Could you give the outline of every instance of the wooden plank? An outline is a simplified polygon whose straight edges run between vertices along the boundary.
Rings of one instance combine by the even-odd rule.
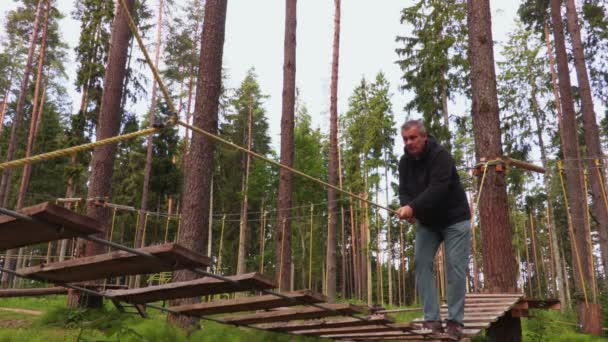
[[[334,337],[328,336],[322,336],[324,337],[344,340],[367,341],[376,340],[389,341],[393,340],[394,341],[415,340],[416,341],[429,340],[428,336],[424,335],[406,334],[408,333],[402,334],[387,333],[385,334],[380,333],[370,336],[365,334],[361,334],[346,335]],[[472,329],[470,330],[465,330],[464,338],[468,338],[476,336],[481,332],[479,329]],[[433,339],[430,341],[439,341]]]
[[[269,331],[280,332],[288,332],[306,330],[333,328],[358,327],[363,326],[367,326],[371,324],[385,324],[394,322],[394,320],[384,315],[373,315],[365,318],[368,320],[366,321],[354,318],[333,319],[325,320],[320,319],[307,321],[295,322],[283,322],[259,325],[258,327]]]
[[[492,306],[490,307],[465,307],[464,311],[465,315],[473,313],[477,313],[496,312],[502,312],[510,310],[510,306]],[[441,308],[439,313],[445,314],[449,313],[448,312],[448,308]]]
[[[172,307],[170,309],[182,314],[194,316],[202,316],[226,313],[231,313],[245,311],[264,310],[299,305],[324,302],[326,301],[326,297],[320,294],[314,293],[308,290],[299,290],[301,291],[286,292],[280,294],[289,298],[283,298],[272,295],[267,295],[251,297],[242,297],[233,299],[199,303]]]
[[[332,335],[330,334],[326,335],[322,335],[322,337],[327,338],[353,339],[361,339],[363,338],[368,339],[372,339],[388,337],[392,338],[416,336],[421,336],[418,338],[424,339],[424,337],[413,333],[393,332],[379,332],[377,333],[354,333],[347,335]],[[475,336],[480,333],[480,329],[464,329],[464,337],[471,337]]]
[[[401,332],[414,330],[410,323],[398,323],[399,324],[376,325],[378,324],[358,327],[336,328],[307,330],[299,331],[294,331],[293,334],[299,334],[313,336],[318,336],[331,334],[332,335],[336,335],[358,333],[385,332],[390,332],[394,331]]]
[[[497,321],[499,317],[493,316],[487,316],[484,315],[480,316],[465,316],[463,320],[463,324],[470,323],[478,322],[489,323],[493,323]],[[420,318],[418,319],[413,320],[414,323],[422,323],[424,320]],[[442,321],[443,320],[447,319],[447,315],[445,315],[441,316]]]
[[[483,329],[488,328],[491,324],[492,323],[496,321],[496,320],[485,321],[483,320],[476,320],[468,318],[465,317],[465,318],[463,323],[465,328],[470,329]],[[413,323],[422,323],[424,319],[417,319],[412,322]],[[445,327],[447,323],[443,322],[443,326]]]
[[[311,319],[335,316],[362,313],[366,311],[365,307],[349,304],[319,304],[324,308],[312,307],[308,307],[279,310],[275,310],[267,312],[261,312],[252,314],[223,317],[221,318],[227,323],[241,325],[245,325],[265,323],[285,321]]]
[[[249,273],[240,275],[227,277],[231,282],[209,277],[204,277],[189,281],[177,282],[160,285],[134,289],[124,290],[106,291],[104,294],[116,299],[123,300],[129,302],[142,304],[162,300],[196,297],[210,295],[268,289],[276,288],[274,283],[270,280],[257,273]]]
[[[522,293],[501,293],[503,294],[497,293],[468,293],[467,295],[466,293],[466,298],[523,298],[524,294]]]
[[[489,303],[491,302],[483,303],[465,303],[465,309],[485,308],[492,307],[508,307],[514,304],[514,300],[510,302],[496,303]],[[445,309],[449,307],[445,304],[441,306],[441,309]]]
[[[73,282],[93,280],[126,275],[154,273],[209,266],[211,262],[210,258],[196,253],[176,244],[169,243],[167,244],[145,247],[138,250],[154,255],[158,258],[149,258],[122,251],[118,251],[54,263],[34,266],[18,270],[21,275],[49,282]]]
[[[6,215],[0,215],[0,250],[4,250],[26,246],[46,242],[83,236],[100,233],[103,231],[101,224],[97,221],[83,215],[78,214],[62,207],[47,202],[25,208],[18,212],[33,217],[43,223],[31,222]]]

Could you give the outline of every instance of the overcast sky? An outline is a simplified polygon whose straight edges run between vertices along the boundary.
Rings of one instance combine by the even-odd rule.
[[[394,0],[371,1],[367,0],[343,0],[341,34],[338,109],[341,114],[347,110],[348,98],[363,76],[372,80],[378,72],[383,71],[391,84],[393,108],[397,123],[403,121],[405,114],[402,109],[408,95],[399,90],[401,72],[396,64],[395,37],[407,33],[405,26],[400,24],[400,11],[403,7],[411,5],[412,1]],[[263,91],[270,96],[266,103],[273,145],[278,148],[280,133],[284,24],[285,0],[229,0],[228,5],[224,54],[224,65],[228,72],[228,87],[237,87],[248,69],[254,66]],[[298,0],[296,84],[300,91],[301,100],[306,104],[313,119],[313,124],[326,133],[329,119],[329,93],[333,28],[334,2],[330,0]],[[512,28],[519,1],[491,1],[494,39],[499,42],[505,40],[507,34]],[[60,26],[63,38],[70,46],[70,59],[74,58],[73,49],[77,43],[79,34],[79,24],[71,18],[74,1],[58,0],[58,7],[66,15]],[[0,6],[3,30],[5,13],[16,6],[16,1],[2,0]],[[68,72],[71,85],[75,76],[75,63],[68,63]],[[67,86],[76,105],[80,99],[72,86]],[[456,103],[454,107],[456,113],[465,112],[462,103]],[[156,14],[157,0],[147,0]],[[147,101],[142,100],[140,115],[144,115]],[[495,58],[500,59],[498,45]],[[402,151],[399,144],[395,151]]]

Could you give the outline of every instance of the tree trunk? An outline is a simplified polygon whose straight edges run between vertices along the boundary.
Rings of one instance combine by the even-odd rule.
[[[393,305],[393,283],[392,279],[393,265],[393,246],[391,236],[392,224],[390,214],[387,213],[387,239],[388,259],[388,265],[387,269],[388,273],[388,305],[391,306]],[[386,155],[385,166],[385,191],[386,201],[387,207],[389,204],[389,191],[388,168],[388,155]]]
[[[557,286],[560,302],[565,304],[565,299],[564,286],[560,254],[559,249],[557,246],[557,236],[553,218],[552,199],[550,195],[551,192],[549,175],[546,172],[543,176],[544,187],[548,197],[547,206],[547,221],[549,232],[549,241],[552,253],[552,268],[557,271],[553,273],[555,276],[555,282]],[[533,86],[531,95],[532,99],[532,108],[536,124],[536,131],[541,157],[543,169],[548,170],[546,150],[542,134],[544,126],[541,122],[538,104],[536,94],[535,83],[531,81],[532,88]],[[545,22],[546,41],[549,43],[548,38],[548,29]],[[551,67],[553,67],[552,58],[552,53],[549,45],[548,47],[548,51],[551,56]],[[560,109],[559,111],[561,114],[561,107],[559,107],[559,101],[555,101]]]
[[[6,161],[14,160],[17,145],[17,141],[19,129],[21,123],[28,90],[29,80],[35,50],[39,32],[39,25],[42,18],[42,0],[39,0],[37,7],[36,15],[31,36],[27,59],[23,73],[20,91],[17,100],[16,109],[13,117],[10,137],[7,152],[7,156]],[[11,186],[11,181],[12,169],[5,169],[2,174],[2,177],[0,183],[0,204],[3,208],[8,206],[9,195]]]
[[[209,209],[211,200],[208,195],[210,190],[213,171],[213,159],[215,143],[201,134],[197,134],[192,136],[192,142],[187,160],[184,177],[183,194],[189,194],[182,199],[182,222],[178,243],[184,247],[204,255],[207,243],[206,229],[209,221]],[[203,33],[201,39],[201,54],[198,75],[195,107],[193,125],[213,134],[217,134],[219,98],[221,93],[221,78],[227,4],[227,0],[210,0],[206,2]],[[199,320],[189,317],[172,314],[168,317],[169,322],[188,329],[196,326]],[[197,277],[194,273],[185,270],[174,272],[173,281],[191,280]],[[172,301],[172,306],[198,302],[196,298]]]
[[[31,36],[27,59],[23,73],[20,90],[17,100],[16,109],[13,118],[6,160],[9,161],[14,159],[17,142],[19,127],[21,123],[28,87],[30,74],[37,40],[39,31],[39,23],[42,18],[42,0],[39,0],[35,19]],[[8,206],[12,169],[4,169],[0,182],[0,205],[5,208]],[[11,249],[6,252],[6,264],[4,267],[10,270],[14,270],[17,262],[14,258],[17,250]],[[3,273],[0,282],[0,288],[7,288],[12,282],[13,276],[7,273]]]
[[[344,206],[342,205],[340,206],[341,212],[341,247],[342,267],[341,271],[342,277],[341,287],[342,295],[345,299],[351,295],[347,295],[347,283],[351,283],[346,280],[351,278],[348,277],[346,272],[348,264],[347,258],[346,243],[345,216]],[[339,137],[336,138],[337,143],[338,163],[338,177],[339,187],[343,189],[342,174],[341,149],[339,143]]]
[[[191,109],[192,97],[194,85],[193,86],[194,76],[194,67],[191,67],[190,70],[188,90],[188,97],[186,111],[186,122],[190,124],[191,113]],[[186,165],[186,161],[188,149],[189,139],[189,130],[187,127],[185,130],[183,149],[182,158],[182,170],[185,170]],[[192,54],[195,55],[198,41],[198,35],[199,25],[196,23],[195,28],[193,42],[193,50]]]
[[[477,161],[490,161],[503,157],[498,103],[496,89],[490,5],[488,0],[468,0],[467,15],[469,34],[469,60],[471,68],[472,103],[472,114]],[[483,245],[484,277],[485,285],[493,291],[504,291],[515,290],[517,276],[512,242],[512,229],[509,222],[505,176],[505,172],[498,172],[494,166],[487,166],[485,183],[482,189],[479,210]],[[508,315],[500,319],[499,323],[488,330],[488,336],[497,341],[521,341],[521,324],[519,319]]]
[[[251,155],[247,153],[244,157],[245,163],[244,167],[245,171],[242,182],[242,188],[243,200],[241,206],[239,244],[237,260],[237,274],[243,274],[247,272],[246,263],[247,246],[248,226],[247,218],[248,214],[248,190],[250,167]],[[252,144],[252,125],[253,103],[253,95],[251,95],[248,114],[247,125],[247,132],[245,140],[248,150],[251,150]]]
[[[144,176],[142,190],[142,195],[140,205],[138,225],[136,229],[135,247],[138,248],[144,247],[143,235],[144,227],[144,215],[147,210],[147,206],[149,194],[149,188],[151,173],[151,169],[153,149],[153,134],[147,135],[146,159],[144,169]],[[162,28],[163,6],[163,0],[159,0],[159,8],[157,20],[157,30],[155,54],[154,67],[158,68],[161,46]],[[155,78],[153,78],[149,113],[149,126],[153,127],[155,123],[155,115],[157,96],[157,83]],[[139,275],[131,278],[132,282],[131,287],[139,287],[141,282],[141,277]]]
[[[283,80],[281,131],[281,145],[280,160],[282,164],[293,167],[294,161],[294,116],[295,94],[296,56],[296,50],[297,0],[286,0],[284,51]],[[277,284],[280,290],[289,288],[290,283],[289,278],[291,259],[291,214],[293,182],[293,173],[281,168],[279,178],[277,225],[279,230],[277,234]]]
[[[599,131],[595,114],[587,69],[585,59],[578,17],[574,0],[565,0],[567,12],[567,26],[572,42],[574,62],[578,81],[578,88],[581,99],[581,107],[583,122],[583,128],[586,150],[588,158],[599,159],[603,157],[603,153],[599,136]],[[594,170],[590,170],[590,179],[592,203],[591,209],[597,222],[597,227],[599,238],[602,263],[604,270],[608,265],[608,209],[602,196],[603,192],[602,184],[604,184],[603,173]]]
[[[330,145],[328,179],[329,184],[334,185],[338,184],[338,139],[337,135],[338,125],[337,100],[339,60],[340,34],[340,4],[341,0],[334,0],[335,7],[334,26],[332,64],[330,98]],[[328,244],[327,248],[328,256],[327,260],[328,270],[328,281],[327,294],[329,302],[334,302],[336,298],[336,251],[337,211],[337,190],[330,188],[328,190],[328,210],[330,216],[328,234]]]
[[[8,102],[8,98],[10,93],[11,85],[9,85],[4,95],[2,105],[0,111],[0,136],[1,136],[3,129],[5,115]],[[12,77],[11,75],[11,81],[8,83],[12,82]]]
[[[113,22],[110,48],[107,66],[104,78],[104,83],[101,107],[97,126],[96,139],[100,140],[114,136],[119,133],[121,117],[121,101],[126,71],[127,56],[131,33],[128,23],[127,14],[122,6],[117,6],[115,18]],[[102,198],[111,196],[112,186],[112,177],[114,166],[116,147],[115,143],[98,147],[94,150],[90,166],[91,170],[89,181],[89,189],[87,198]],[[108,212],[105,208],[95,206],[94,201],[88,201],[86,214],[94,219],[99,221],[104,229],[98,236],[105,238],[108,220]],[[106,247],[91,241],[79,244],[77,256],[89,256],[104,253]],[[79,301],[78,292],[70,291],[68,302],[70,306]],[[127,10],[133,14],[134,0],[126,0]]]
[[[574,247],[572,251],[575,290],[581,294],[586,290],[583,284],[590,285],[590,269],[589,250],[586,242],[589,234],[588,226],[585,217],[585,195],[583,191],[583,183],[580,171],[583,167],[580,158],[576,119],[572,95],[567,56],[562,23],[560,0],[552,0],[550,1],[558,70],[559,84],[563,114],[562,127],[562,145],[565,168],[568,203],[571,219],[571,225],[575,235],[570,238]],[[580,269],[577,261],[577,253],[580,258]]]
[[[26,149],[26,158],[30,157],[32,153],[34,143],[36,138],[38,123],[42,115],[42,110],[38,109],[43,107],[40,101],[40,87],[42,82],[46,47],[46,42],[48,30],[49,13],[53,1],[48,1],[44,19],[44,25],[42,39],[40,43],[40,47],[37,71],[31,117],[30,122],[30,127]],[[24,197],[28,187],[30,178],[31,168],[31,164],[24,164],[21,181],[16,208],[20,210],[23,206]],[[46,93],[46,87],[44,91]]]

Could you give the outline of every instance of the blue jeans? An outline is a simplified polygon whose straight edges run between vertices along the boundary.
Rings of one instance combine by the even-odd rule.
[[[415,246],[415,267],[418,290],[422,300],[424,317],[425,321],[437,321],[441,320],[437,296],[437,288],[435,280],[434,259],[440,243],[445,241],[445,253],[447,264],[447,290],[448,320],[462,323],[464,316],[464,307],[466,288],[466,273],[470,251],[470,221],[466,220],[446,227],[426,227],[418,222],[417,226]]]

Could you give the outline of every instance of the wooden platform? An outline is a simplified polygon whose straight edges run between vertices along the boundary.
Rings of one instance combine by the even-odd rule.
[[[0,215],[0,250],[6,250],[46,242],[95,234],[103,232],[102,226],[96,221],[86,216],[78,214],[62,207],[47,202],[25,208],[18,212],[32,217],[42,223],[32,222],[5,215]]]
[[[12,289],[4,289],[0,290],[0,298],[23,297],[35,297],[52,295],[67,294],[68,292],[68,288],[59,286],[54,287],[36,288]],[[85,288],[94,290],[107,289],[122,289],[127,287],[123,285],[107,284],[106,285],[100,284],[71,284],[73,285]]]
[[[149,258],[122,251],[113,252],[48,264],[43,264],[17,270],[20,275],[49,282],[61,282],[65,283],[101,279],[118,276],[154,273],[210,266],[211,262],[210,258],[191,251],[176,244],[167,244],[145,247],[138,250],[152,254],[158,258]]]
[[[280,293],[285,296],[290,298],[281,298],[274,295],[268,295],[249,297],[244,297],[227,300],[218,300],[210,302],[193,304],[171,307],[169,308],[179,313],[192,316],[202,316],[226,313],[232,313],[246,311],[264,310],[300,305],[325,302],[327,297],[314,293],[308,290],[301,290],[299,291]]]
[[[268,331],[281,332],[308,331],[308,330],[323,329],[348,328],[352,328],[377,324],[379,325],[394,322],[394,320],[384,315],[374,315],[367,317],[368,322],[353,318],[329,319],[328,320],[320,319],[306,321],[284,322],[264,324],[257,326]]]
[[[366,311],[366,307],[349,304],[319,304],[322,306],[330,310],[314,307],[308,307],[288,309],[278,309],[266,312],[260,312],[252,314],[231,316],[227,317],[222,317],[222,320],[231,324],[242,325],[246,325],[284,321],[299,320],[319,318],[343,315],[348,315],[362,313]]]
[[[140,304],[162,300],[194,297],[218,294],[240,292],[267,289],[271,289],[275,287],[274,283],[270,280],[257,273],[249,273],[240,275],[227,277],[237,284],[209,277],[205,277],[189,281],[178,282],[141,288],[125,290],[107,291],[104,293],[112,298],[129,302]]]

